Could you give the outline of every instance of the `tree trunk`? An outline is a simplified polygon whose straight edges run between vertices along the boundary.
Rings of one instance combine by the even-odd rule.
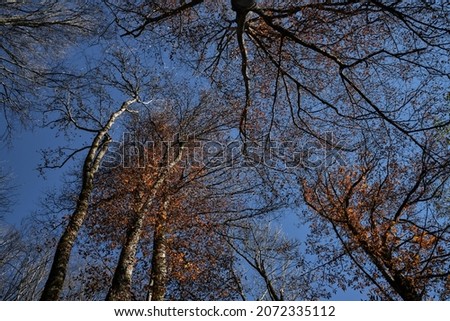
[[[255,7],[256,5],[256,1],[254,0],[231,0],[232,8],[233,10],[238,12],[247,11]]]
[[[157,218],[155,226],[152,259],[150,278],[150,286],[148,298],[149,301],[163,301],[165,298],[167,279],[167,244],[166,240],[167,226],[167,220],[168,216],[167,209],[169,203],[169,199],[165,199],[162,209]]]
[[[41,297],[41,300],[46,301],[53,301],[58,300],[63,287],[67,269],[73,245],[80,229],[86,217],[89,204],[89,198],[93,188],[93,181],[94,173],[97,171],[98,167],[85,166],[85,171],[87,171],[84,176],[82,188],[77,204],[76,209],[70,218],[69,222],[63,234],[58,243],[50,272]],[[108,144],[106,141],[101,149],[106,153]],[[89,162],[87,158],[85,165]]]
[[[422,300],[422,296],[419,292],[418,294],[418,289],[414,287],[415,286],[411,284],[411,280],[409,280],[398,272],[394,275],[393,280],[394,281],[390,282],[392,286],[395,290],[401,297],[404,301],[420,301]]]
[[[117,267],[114,274],[112,284],[107,295],[106,300],[111,301],[127,301],[131,300],[131,294],[132,276],[134,268],[137,248],[139,242],[145,216],[145,211],[142,210],[135,214],[137,215],[133,223],[128,229],[125,243],[122,249]]]
[[[107,296],[106,300],[131,300],[131,287],[132,275],[134,268],[135,258],[137,246],[139,242],[144,220],[149,206],[154,200],[157,192],[165,181],[172,168],[181,160],[182,156],[183,146],[180,146],[177,157],[166,167],[164,167],[158,178],[150,188],[148,193],[150,194],[141,205],[137,211],[137,221],[134,222],[127,234],[127,238],[121,252],[118,264],[115,271],[112,284]],[[124,285],[120,283],[124,281]],[[122,291],[126,291],[123,294]]]
[[[123,103],[119,109],[111,115],[104,127],[98,131],[95,137],[84,162],[82,176],[82,185],[76,207],[63,234],[58,243],[50,272],[41,297],[42,301],[53,301],[58,300],[63,287],[71,252],[79,231],[86,217],[89,204],[89,199],[93,189],[93,181],[95,173],[97,172],[102,159],[106,153],[111,139],[107,134],[116,120],[123,112],[125,112],[132,103],[136,102],[136,99],[132,99]]]

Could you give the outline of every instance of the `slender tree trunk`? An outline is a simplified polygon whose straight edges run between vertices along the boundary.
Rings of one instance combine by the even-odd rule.
[[[89,166],[85,166],[86,173],[84,177],[82,188],[77,204],[76,209],[70,218],[69,222],[63,234],[58,243],[50,272],[44,289],[40,300],[53,301],[58,300],[63,287],[72,248],[77,236],[86,216],[89,203],[89,198],[93,188],[93,177],[98,168]],[[105,142],[102,148],[106,152],[108,144]]]
[[[131,294],[132,276],[134,268],[137,248],[142,231],[143,224],[145,216],[145,212],[142,210],[137,213],[136,218],[127,231],[126,240],[121,252],[118,264],[114,274],[112,284],[107,295],[106,300],[111,301],[127,301],[131,300]]]
[[[119,110],[113,113],[104,127],[98,131],[95,137],[84,162],[82,176],[82,185],[77,202],[76,207],[63,234],[58,243],[50,272],[40,300],[51,301],[58,300],[63,287],[71,252],[79,231],[86,217],[89,205],[89,201],[93,188],[93,182],[94,176],[98,170],[102,159],[106,153],[111,139],[108,134],[109,131],[116,120],[121,114],[127,110],[130,105],[136,101],[136,99],[132,99],[123,103]]]
[[[149,301],[163,301],[165,298],[167,279],[167,242],[166,238],[167,228],[167,221],[168,215],[167,210],[169,202],[169,199],[165,199],[162,209],[157,218],[155,226],[151,269],[150,278],[150,286],[148,298]]]
[[[138,223],[133,223],[131,230],[127,233],[127,237],[121,251],[120,258],[113,277],[113,281],[107,296],[106,300],[131,300],[131,291],[132,275],[134,268],[136,252],[142,230],[144,220],[149,206],[154,200],[157,192],[165,181],[172,168],[181,160],[183,148],[181,145],[177,157],[166,167],[164,167],[158,178],[150,188],[149,191],[149,195],[137,211],[136,210]],[[126,293],[122,293],[122,291],[126,291]]]

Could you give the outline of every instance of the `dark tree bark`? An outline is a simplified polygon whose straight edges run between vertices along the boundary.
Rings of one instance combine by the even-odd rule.
[[[236,33],[242,60],[241,67],[241,73],[243,78],[245,90],[245,105],[242,112],[241,117],[240,126],[241,130],[245,135],[246,124],[248,109],[251,103],[250,94],[250,78],[248,75],[248,56],[244,38],[245,28],[247,15],[252,8],[256,7],[256,1],[252,0],[231,0],[232,8],[236,13],[237,32]]]
[[[256,1],[254,0],[231,0],[232,5],[232,9],[237,12],[243,12],[247,11],[256,6]]]

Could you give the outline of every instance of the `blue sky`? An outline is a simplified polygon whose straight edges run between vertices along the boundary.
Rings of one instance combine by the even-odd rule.
[[[13,133],[13,137],[11,143],[2,142],[0,150],[0,159],[2,168],[11,175],[11,185],[14,186],[14,203],[11,213],[5,214],[5,221],[18,227],[23,219],[39,209],[40,200],[46,191],[61,184],[60,176],[63,171],[59,170],[54,170],[46,171],[45,178],[40,175],[37,168],[41,159],[40,150],[49,147],[54,146],[56,141],[63,140],[60,138],[55,138],[55,132],[50,129],[43,129],[37,128],[33,130],[20,130]],[[0,119],[0,128],[4,128],[4,118]]]

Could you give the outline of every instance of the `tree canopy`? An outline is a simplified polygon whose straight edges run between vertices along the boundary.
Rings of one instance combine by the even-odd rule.
[[[449,98],[450,9],[446,1],[360,1],[196,0],[180,1],[105,0],[93,2],[75,1],[8,2],[0,5],[1,106],[8,139],[13,142],[17,128],[35,127],[37,140],[42,129],[65,137],[63,145],[52,143],[42,153],[40,171],[60,171],[65,180],[60,192],[49,194],[26,228],[34,229],[38,223],[48,227],[44,240],[51,254],[40,255],[44,245],[9,229],[0,248],[1,274],[14,276],[0,293],[2,299],[177,300],[274,300],[329,299],[342,290],[360,291],[362,299],[401,300],[449,299],[450,290],[450,225],[448,207],[450,105]],[[38,257],[38,276],[14,273],[15,268],[34,265],[24,259],[28,252]],[[2,185],[0,202],[12,207]]]

